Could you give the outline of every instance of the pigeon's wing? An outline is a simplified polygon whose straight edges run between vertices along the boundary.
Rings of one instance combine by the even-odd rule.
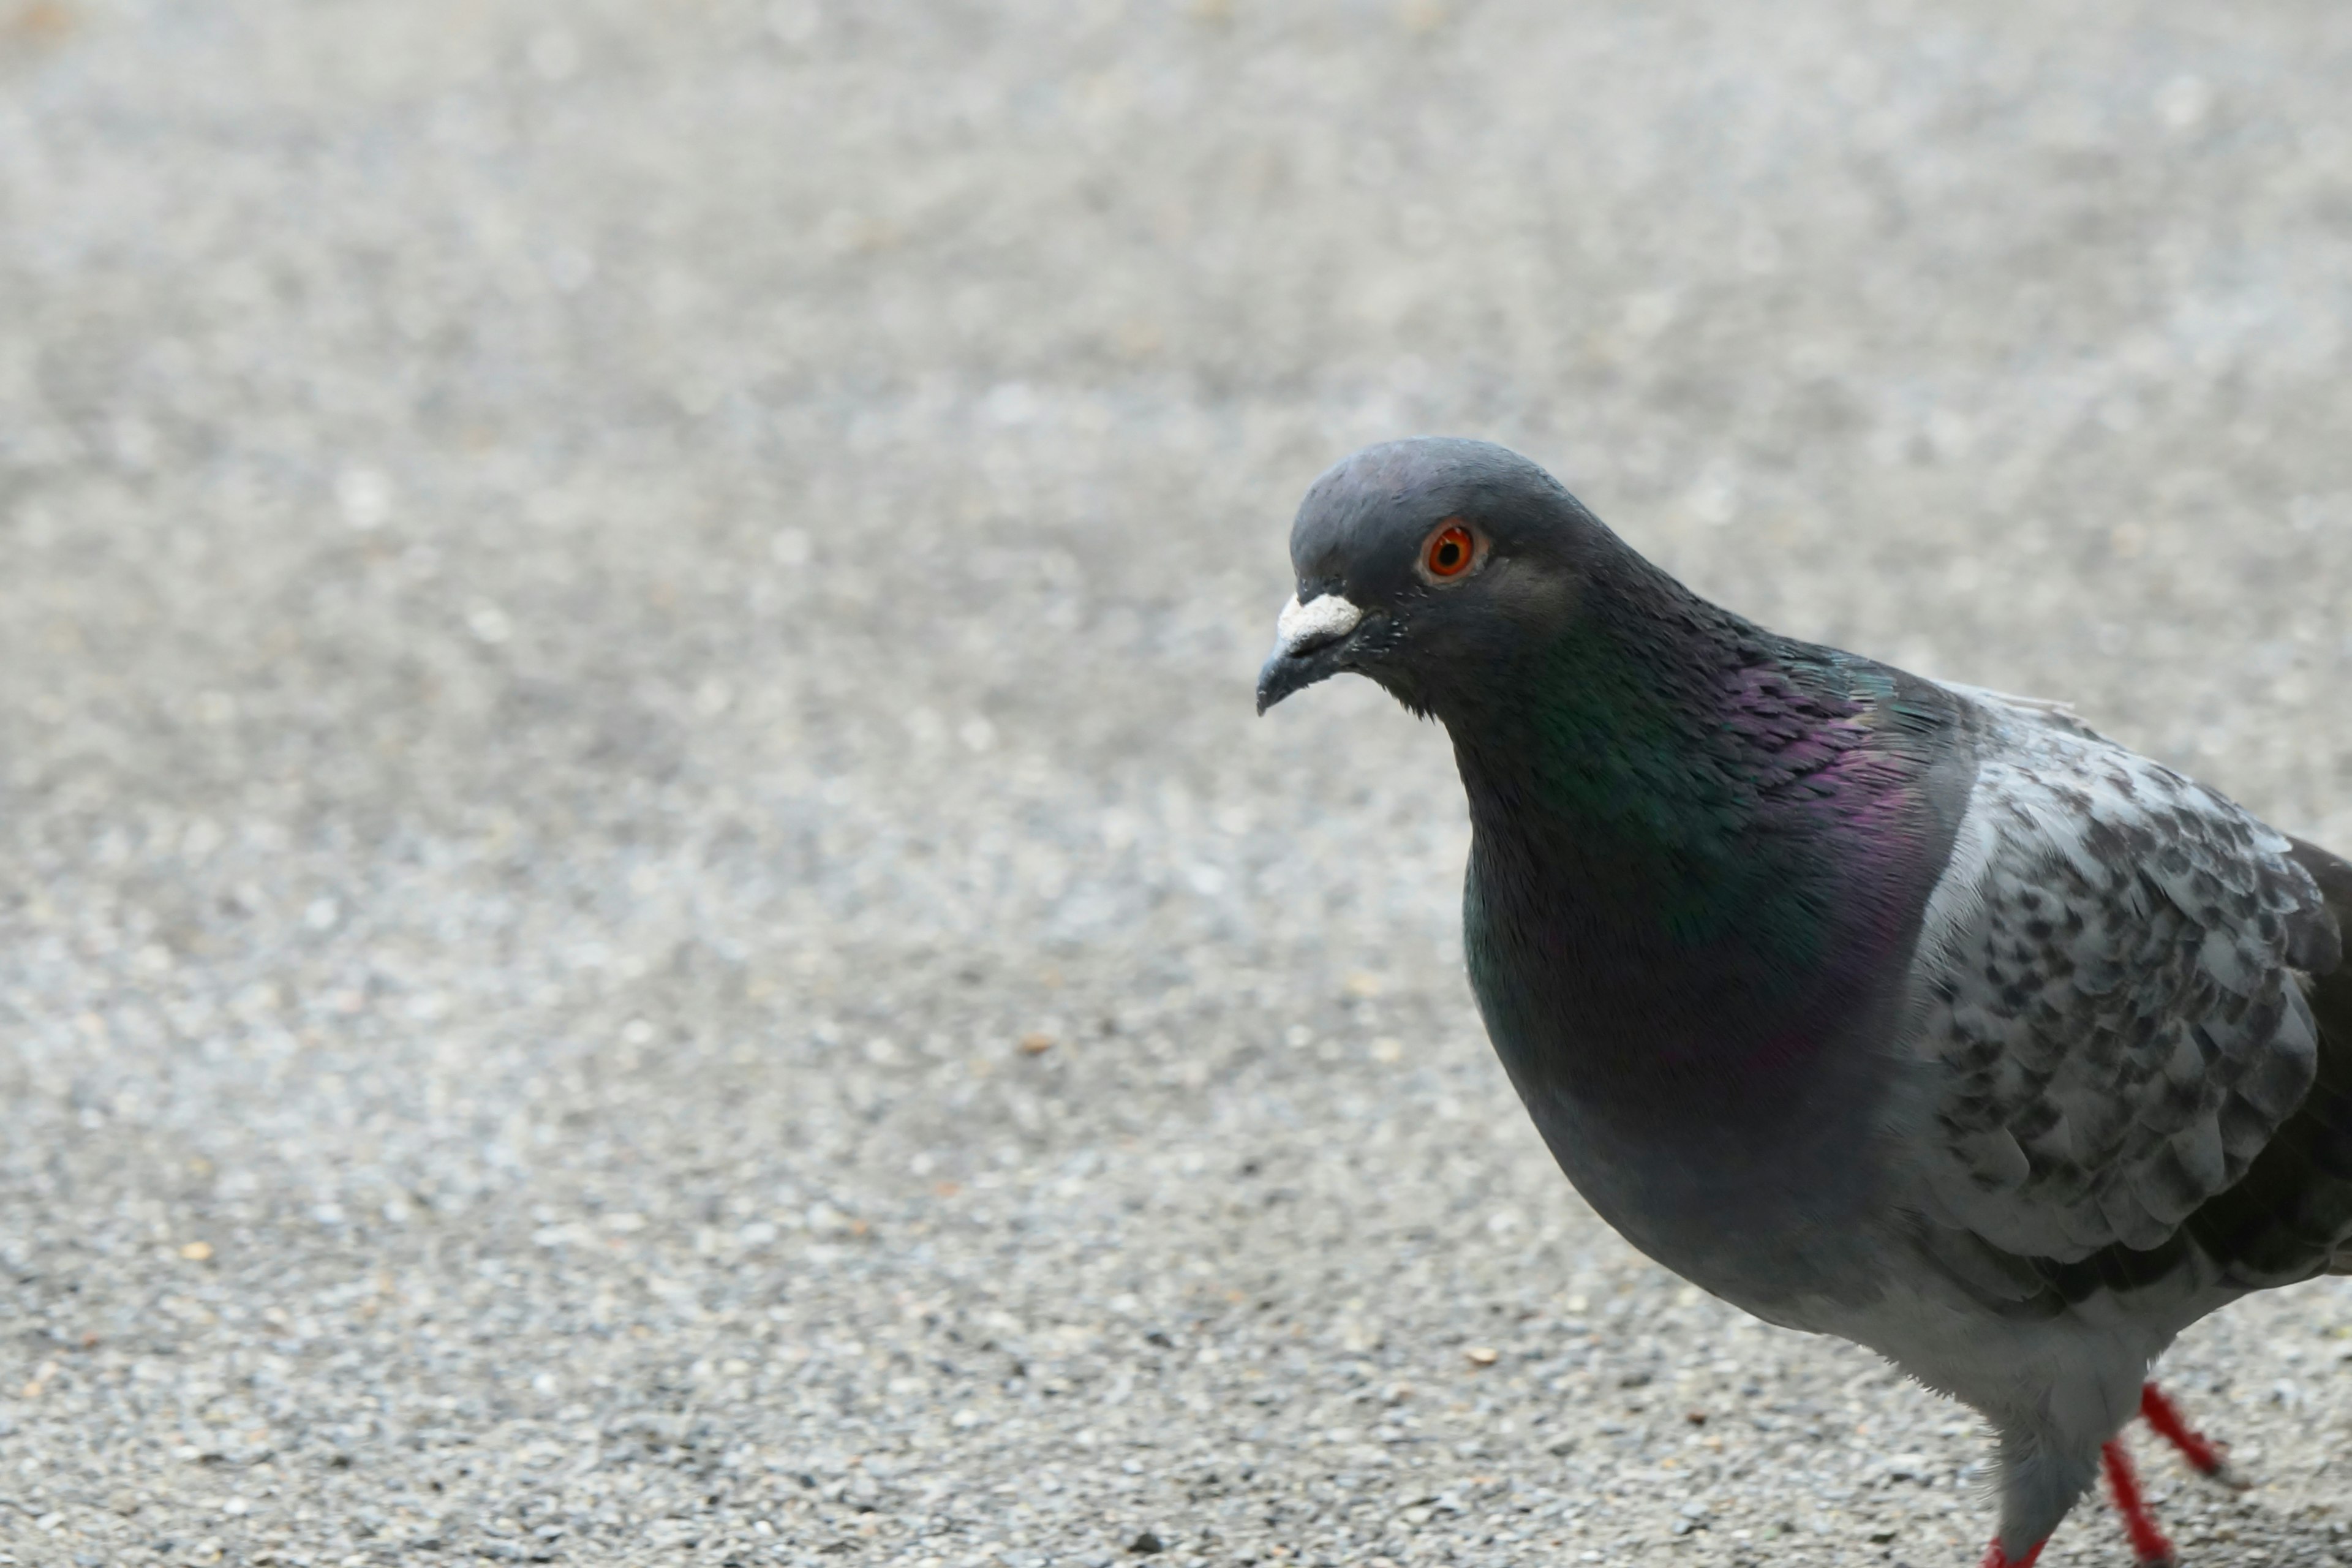
[[[2312,1091],[2320,1047],[2310,977],[2336,969],[2342,954],[2337,922],[2289,840],[2198,784],[2100,738],[2063,713],[1970,690],[1979,770],[1949,863],[1928,904],[1914,970],[1931,1105],[1920,1148],[1927,1222],[2016,1276],[2021,1265],[2038,1293],[2053,1273],[2109,1251],[2169,1248],[2199,1209],[2239,1183]]]

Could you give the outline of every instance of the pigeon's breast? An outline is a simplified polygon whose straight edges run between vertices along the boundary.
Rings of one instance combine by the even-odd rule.
[[[1538,1131],[1570,1182],[1601,1217],[1646,1256],[1718,1296],[1782,1325],[1826,1332],[1844,1310],[1867,1302],[1878,1293],[1870,1259],[1880,1251],[1886,1163],[1875,1145],[1869,1119],[1839,1106],[1809,1125],[1748,1116],[1728,1130],[1718,1116],[1640,1117],[1576,1093],[1572,1085],[1521,1068],[1510,1075]]]
[[[1906,951],[1917,930],[1916,905],[1872,913],[1878,929],[1852,936],[1832,928],[1811,968],[1791,973],[1785,944],[1685,941],[1654,905],[1608,910],[1547,880],[1474,852],[1465,907],[1470,975],[1493,1045],[1547,1144],[1582,1197],[1640,1249],[1697,1284],[1769,1320],[1812,1329],[1872,1295],[1891,1181],[1882,1132],[1899,1055],[1886,1047],[1904,1026],[1900,960],[1883,952],[1890,925]]]
[[[1911,1003],[1907,976],[1927,903],[1965,814],[1974,765],[1953,695],[1896,672],[1798,650],[1699,682],[1665,716],[1619,713],[1455,741],[1474,828],[1464,920],[1471,978],[1494,1045],[1553,1154],[1587,1200],[1643,1251],[1704,1286],[1779,1321],[1801,1321],[1805,1300],[1867,1298],[1892,1202],[1886,1109],[1911,1092],[1896,1080]]]

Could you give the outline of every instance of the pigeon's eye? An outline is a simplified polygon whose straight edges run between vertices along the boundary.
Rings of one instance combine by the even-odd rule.
[[[1442,525],[1431,535],[1424,546],[1423,563],[1425,571],[1433,579],[1447,580],[1462,576],[1474,563],[1476,557],[1476,542],[1469,531],[1459,523],[1449,522]]]

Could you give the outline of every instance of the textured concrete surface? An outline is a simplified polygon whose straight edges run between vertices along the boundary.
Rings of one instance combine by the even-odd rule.
[[[1346,448],[1412,430],[1491,435],[1545,459],[1645,551],[1755,616],[1950,676],[2053,696],[2304,832],[2352,839],[2352,12],[2326,4],[1344,3],[848,4],[0,0],[0,1555],[20,1563],[1393,1563],[1970,1564],[1987,1527],[1973,1421],[1852,1350],[1752,1325],[1630,1255],[1552,1173],[1484,1047],[1457,972],[1460,809],[1441,739],[1358,684],[1251,718],[1297,494]],[[2352,1281],[2252,1301],[2188,1337],[2169,1375],[2261,1484],[2237,1500],[2147,1467],[2194,1565],[2351,1563]],[[2110,1521],[2084,1509],[2049,1561],[2125,1563]]]

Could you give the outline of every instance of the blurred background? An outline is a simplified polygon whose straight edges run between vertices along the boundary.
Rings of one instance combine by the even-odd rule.
[[[740,0],[0,0],[0,1560],[29,1563],[1972,1563],[1984,1531],[1974,1423],[1853,1351],[1754,1327],[1623,1249],[1555,1174],[1486,1052],[1457,971],[1462,812],[1442,738],[1356,682],[1252,718],[1298,493],[1357,444],[1432,430],[1502,439],[1544,461],[1642,551],[1753,617],[1948,677],[2055,698],[2294,830],[2352,847],[2352,10],[2314,4],[1329,0],[889,5]],[[2337,1280],[2250,1303],[2189,1336],[2170,1375],[2263,1485],[2236,1500],[2150,1472],[2196,1563],[2341,1562],[2352,1297]],[[2109,1523],[2085,1508],[2053,1552],[2121,1563]]]

